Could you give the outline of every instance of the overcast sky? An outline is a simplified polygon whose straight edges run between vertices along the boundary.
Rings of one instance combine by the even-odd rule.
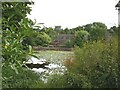
[[[53,27],[59,25],[61,25],[63,29],[64,28],[69,27],[67,28],[72,28],[94,22],[101,22],[105,23],[108,27],[108,28],[114,25],[117,25],[118,23],[118,13],[116,9],[115,11],[115,5],[117,4],[118,0],[32,0],[36,3],[32,6],[32,10],[31,15],[27,16],[33,20],[36,19],[37,23],[45,23],[43,24],[47,27]]]

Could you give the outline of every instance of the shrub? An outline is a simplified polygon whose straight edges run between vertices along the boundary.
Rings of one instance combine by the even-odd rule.
[[[4,69],[2,71],[3,77],[4,75],[2,82],[2,87],[5,88],[43,88],[45,86],[44,83],[40,78],[41,76],[38,74],[28,69],[23,68],[19,68],[19,74],[16,74],[14,70],[13,69],[12,70],[10,66],[6,66],[5,68],[5,66],[1,69]]]
[[[84,43],[88,41],[88,39],[89,33],[87,31],[81,30],[82,31],[77,31],[75,37],[75,45],[78,45],[76,46],[82,47]]]
[[[69,48],[73,48],[74,46],[74,40],[69,40],[64,43],[65,46],[63,47]]]
[[[56,74],[51,76],[48,80],[48,82],[46,84],[47,87],[50,88],[82,88],[91,87],[91,83],[89,83],[88,79],[83,75],[82,74],[78,74],[70,72],[67,72],[63,75],[57,74],[56,76]]]
[[[77,75],[81,75],[85,77],[86,77],[87,81],[89,81],[90,84],[92,88],[112,88],[119,87],[120,85],[119,71],[118,64],[118,46],[117,39],[116,39],[114,40],[112,41],[114,42],[104,42],[104,43],[100,41],[91,43],[92,44],[85,44],[83,47],[83,48],[76,47],[75,50],[75,64],[76,62],[75,66],[73,66],[70,70],[70,72],[76,73]],[[84,86],[83,84],[82,88]],[[83,82],[85,82],[84,80]]]

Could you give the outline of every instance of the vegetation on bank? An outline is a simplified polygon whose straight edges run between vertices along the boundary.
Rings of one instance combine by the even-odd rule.
[[[11,76],[13,75],[14,76],[9,78],[11,79],[4,80],[3,85],[10,84],[11,84],[11,87],[19,87],[19,85],[21,85],[21,87],[26,87],[31,88],[31,87],[42,88],[118,88],[120,85],[120,80],[119,76],[120,74],[118,64],[119,66],[118,59],[118,44],[117,40],[115,40],[111,43],[107,42],[108,43],[104,42],[104,43],[100,41],[91,43],[92,44],[85,44],[83,48],[76,47],[74,51],[75,55],[75,58],[70,62],[65,62],[65,64],[68,69],[68,71],[63,74],[65,75],[61,75],[57,74],[53,75],[49,78],[47,83],[45,83],[39,79],[41,77],[40,73],[38,76],[37,74],[25,69],[26,70],[25,73],[23,71],[19,74],[18,75],[13,72],[8,73],[8,72],[12,70],[8,70],[11,68],[4,70],[3,72],[3,76],[5,72],[7,72],[7,74]],[[7,82],[12,79],[14,81],[16,81],[16,85],[15,83],[10,83],[13,81]],[[23,84],[23,86],[22,86],[21,84]],[[21,77],[23,78],[18,78]],[[23,80],[24,77],[24,82]],[[32,84],[31,82],[32,79]],[[27,83],[25,84],[22,83]],[[30,76],[30,80],[29,78]],[[32,75],[29,75],[30,74]]]
[[[26,17],[26,15],[30,13],[31,9],[29,5],[33,4],[33,2],[26,2],[22,3],[12,2],[3,2],[2,5],[2,28],[3,32],[2,39],[2,49],[2,79],[3,85],[2,83],[3,88],[116,88],[120,87],[120,66],[118,54],[118,28],[114,26],[109,29],[107,29],[106,25],[100,22],[94,22],[94,23],[76,27],[77,28],[70,29],[66,28],[66,29],[60,31],[56,31],[52,28],[48,28],[40,30],[40,28],[34,28],[35,23],[31,20]],[[62,75],[56,74],[48,78],[48,82],[46,83],[41,80],[41,74],[36,73],[32,71],[27,68],[23,68],[22,66],[24,62],[28,60],[30,56],[35,56],[32,51],[32,46],[37,45],[43,46],[51,44],[51,43],[55,38],[58,34],[72,34],[76,37],[75,38],[71,40],[66,42],[65,45],[67,47],[74,47],[74,56],[68,58],[70,59],[64,62],[64,63],[68,70]]]
[[[120,73],[119,71],[120,69],[119,65],[120,63],[117,62],[119,62],[118,55],[118,45],[117,38],[116,38],[111,42],[102,42],[104,41],[93,42],[90,44],[85,44],[82,48],[76,47],[74,51],[75,55],[75,57],[73,61],[67,62],[65,64],[68,69],[68,71],[63,75],[53,75],[51,78],[47,83],[50,88],[119,88],[120,84],[120,76],[119,78]]]

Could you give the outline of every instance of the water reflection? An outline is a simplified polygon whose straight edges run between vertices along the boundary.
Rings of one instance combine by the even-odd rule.
[[[64,72],[68,69],[66,67],[61,64],[60,65],[52,63],[51,63],[47,65],[45,65],[46,69],[44,68],[32,68],[31,70],[35,71],[37,73],[42,73],[45,72],[43,73],[54,74],[64,74]],[[37,64],[45,64],[43,63],[47,62],[47,60],[42,58],[38,59],[34,57],[32,57],[25,63],[28,64],[32,64],[30,63]]]

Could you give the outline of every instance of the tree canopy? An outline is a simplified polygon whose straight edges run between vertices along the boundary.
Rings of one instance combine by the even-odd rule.
[[[22,43],[25,37],[29,36],[31,31],[34,29],[32,29],[33,23],[33,22],[25,16],[28,14],[30,14],[31,8],[27,5],[30,5],[34,3],[32,2],[3,2],[2,5],[2,27],[3,33],[2,40],[3,44],[2,42],[2,49],[3,47],[2,52],[3,52],[2,54],[3,60],[2,58],[3,62],[3,66],[7,66],[8,65],[17,72],[17,69],[15,68],[20,68],[18,67],[22,66],[23,62],[26,61],[26,56],[30,55],[31,54],[30,50],[26,50],[26,45],[25,47]],[[29,47],[28,45],[27,47]]]

